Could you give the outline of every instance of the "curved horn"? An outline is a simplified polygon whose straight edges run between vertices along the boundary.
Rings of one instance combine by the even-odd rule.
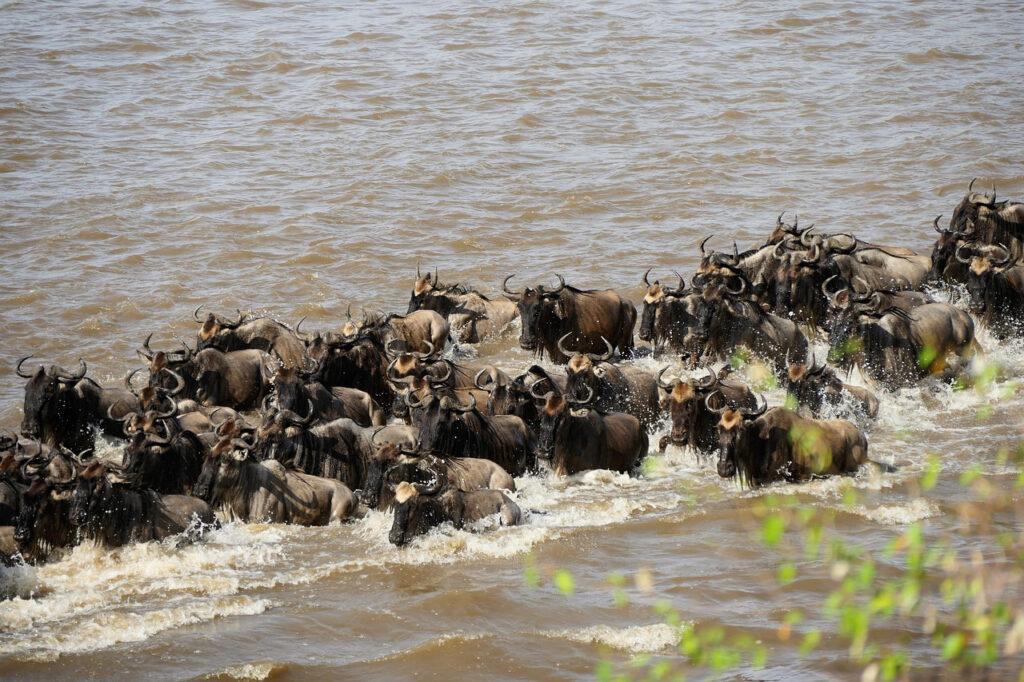
[[[136,391],[132,384],[132,380],[135,374],[144,371],[144,368],[138,368],[131,371],[125,376],[124,383],[125,388],[134,394],[137,395]]]
[[[141,349],[138,349],[136,352],[140,355],[147,360],[152,360],[155,353],[150,347],[150,343],[153,333],[150,333],[145,339]]]
[[[386,377],[389,381],[400,384],[410,384],[415,378],[414,376],[410,375],[402,377],[398,377],[394,375],[394,368],[398,361],[399,357],[396,356],[386,368]]]
[[[419,352],[411,353],[416,357],[422,360],[431,357],[435,352],[435,348],[434,344],[427,340],[423,340],[422,343],[428,346],[429,350],[425,353]]]
[[[474,377],[474,385],[480,390],[490,392],[493,390],[492,386],[494,382],[490,380],[487,384],[481,385],[480,379],[486,372],[487,374],[489,368],[486,367],[477,372],[477,373]]]
[[[846,288],[845,286],[839,289],[834,292],[830,292],[828,286],[833,279],[836,279],[840,276],[838,275],[833,275],[826,279],[821,286],[822,291],[830,303],[831,307],[839,307],[836,298],[840,292]]]
[[[438,377],[434,377],[428,373],[424,376],[431,385],[442,385],[447,383],[452,377],[454,370],[452,363],[445,359],[443,362],[446,368],[446,372],[444,376]]]
[[[415,399],[414,403],[414,391],[409,390],[404,393],[404,402],[406,406],[412,409],[417,409],[421,407],[425,407],[433,397],[432,395],[424,397],[423,399]]]
[[[315,412],[312,400],[308,398],[307,403],[308,413],[306,417],[301,417],[296,413],[290,410],[284,409],[280,409],[278,415],[292,425],[299,426],[308,426],[315,420]]]
[[[594,362],[605,362],[610,359],[614,351],[614,347],[602,334],[601,339],[605,344],[607,351],[603,354],[587,354]]]
[[[713,371],[709,365],[705,364],[704,368],[708,373],[708,377],[702,380],[698,383],[698,387],[704,389],[710,388],[718,383],[718,375]]]
[[[579,405],[583,404],[587,404],[593,399],[594,395],[593,389],[588,385],[584,385],[588,393],[586,398],[577,400],[572,398],[568,396],[564,396],[565,403]]]
[[[934,219],[933,223],[935,231],[940,234],[942,234],[947,230],[943,230],[939,225],[939,220],[943,217],[941,213]]]
[[[767,401],[763,395],[758,395],[761,403],[760,407],[750,411],[742,409],[740,411],[744,416],[751,417],[755,417],[759,416],[763,414],[767,411]]]
[[[124,423],[128,422],[132,417],[137,416],[135,412],[130,411],[125,417],[119,418],[113,415],[114,408],[123,403],[123,400],[117,400],[108,407],[106,414],[107,418],[112,421],[116,421]]]
[[[648,268],[646,272],[645,272],[643,276],[642,281],[645,286],[650,287],[651,285],[649,281],[648,280],[648,276],[652,268]]]
[[[556,273],[556,276],[559,280],[559,286],[555,289],[544,293],[555,294],[561,292],[565,287],[565,280],[561,275]]]
[[[814,244],[810,253],[813,254],[809,257],[805,256],[801,258],[801,262],[805,264],[816,264],[820,260],[821,254],[821,249],[819,244]]]
[[[178,395],[185,387],[185,381],[178,373],[168,368],[163,369],[175,379],[177,385],[172,389],[168,390],[168,395],[173,396]]]
[[[507,286],[507,282],[515,276],[514,274],[506,277],[503,281],[502,288],[505,293],[510,294],[516,296],[520,296],[522,292],[517,292],[510,290]]]
[[[193,316],[195,321],[200,323],[205,322],[198,315],[199,312],[205,304],[200,304],[200,305],[196,307],[193,313]]]
[[[686,283],[682,275],[675,271],[673,271],[678,279],[678,288],[670,292],[674,295],[679,296],[685,293],[686,287]]]
[[[966,243],[961,243],[957,248],[954,255],[956,260],[962,264],[969,265],[971,261],[971,256],[969,255],[965,257],[961,255],[961,251],[966,247],[970,246]]]
[[[54,376],[63,382],[76,382],[84,378],[87,371],[87,367],[85,361],[79,357],[79,368],[78,372],[73,374],[63,369],[58,367],[54,374]]]
[[[552,391],[548,391],[543,394],[538,393],[538,387],[544,380],[539,380],[530,385],[529,392],[532,397],[538,400],[546,400],[549,394],[553,395],[555,393]]]
[[[705,255],[705,243],[715,235],[710,235],[700,242],[700,252],[703,258]]]
[[[659,387],[665,390],[671,390],[674,382],[670,383],[666,382],[662,378],[664,374],[669,368],[667,365],[658,372],[656,380]]]
[[[723,286],[728,293],[734,296],[740,296],[746,291],[747,285],[746,279],[743,276],[737,275],[732,276],[740,280],[740,286],[738,290],[735,290],[729,287],[727,283],[723,283]]]
[[[975,177],[970,181],[968,189],[968,194],[970,194],[973,190],[973,184],[976,182],[977,178]]]
[[[993,261],[993,266],[1000,268],[1004,267],[1010,264],[1013,259],[1012,255],[1009,249],[1002,243],[995,244],[995,246],[1002,250],[1005,255],[999,262]]]
[[[725,402],[723,394],[723,406],[720,408],[715,408],[711,406],[710,401],[713,396],[721,392],[716,390],[708,394],[704,399],[705,406],[710,412],[721,415],[725,413],[729,408],[727,402]]]
[[[392,357],[396,357],[405,351],[405,340],[396,338],[388,342],[385,346],[384,351],[387,356]]]
[[[573,334],[569,332],[560,337],[557,342],[557,348],[563,355],[567,357],[571,357],[575,355],[575,351],[567,350],[563,345],[564,340]]]
[[[854,275],[852,283],[852,292],[856,295],[861,297],[869,295],[874,290],[860,275]],[[858,282],[863,285],[863,289],[858,289],[857,284]]]
[[[736,241],[734,239],[733,245],[734,249],[733,260],[734,264],[738,263],[740,259],[740,255],[738,249]]]
[[[32,378],[33,374],[25,373],[21,368],[23,363],[34,355],[30,355],[24,357],[19,360],[16,366],[16,373],[19,377],[26,378]]]
[[[468,407],[464,407],[457,405],[452,405],[451,409],[458,412],[463,413],[471,412],[475,410],[477,406],[476,396],[471,392],[469,394],[471,403]]]

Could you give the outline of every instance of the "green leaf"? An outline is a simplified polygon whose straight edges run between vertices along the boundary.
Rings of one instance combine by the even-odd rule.
[[[567,595],[571,594],[575,592],[575,585],[573,577],[571,573],[564,569],[557,569],[554,574],[553,582],[556,588],[564,594]]]
[[[930,490],[936,485],[941,468],[941,461],[939,457],[933,456],[928,461],[925,472],[921,479],[921,486],[922,490]]]
[[[779,566],[777,575],[780,585],[786,585],[792,582],[795,578],[797,574],[797,568],[795,564],[791,562],[784,562]]]
[[[776,513],[766,517],[762,525],[762,542],[766,545],[770,547],[777,545],[785,530],[786,524],[784,518],[779,514]]]
[[[965,645],[965,638],[963,632],[955,632],[946,637],[943,645],[942,654],[942,658],[946,660],[950,660],[958,657],[963,650]]]
[[[806,633],[803,641],[800,646],[800,654],[805,655],[817,647],[821,640],[821,635],[820,631],[816,629],[812,629]]]

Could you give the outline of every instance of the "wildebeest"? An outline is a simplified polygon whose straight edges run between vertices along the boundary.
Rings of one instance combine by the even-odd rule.
[[[972,191],[975,180],[971,180],[967,193],[954,209],[948,229],[953,232],[966,232],[980,245],[1004,244],[1015,261],[1024,260],[1024,203],[1006,201],[998,202],[994,185],[991,195]]]
[[[982,323],[999,339],[1020,335],[1024,327],[1024,265],[1020,265],[1005,246],[999,245],[982,249],[970,249],[963,245],[956,251],[956,260],[968,266],[968,288],[972,311],[978,315]]]
[[[805,481],[814,477],[855,472],[860,465],[868,462],[867,441],[862,432],[852,423],[844,419],[824,420],[805,419],[783,406],[766,411],[766,404],[756,410],[722,410],[719,426],[720,454],[717,467],[719,475],[724,478],[739,476],[740,480],[754,487],[780,480]]]
[[[717,448],[718,442],[716,427],[720,417],[715,409],[725,407],[753,409],[756,405],[756,398],[747,385],[738,379],[720,376],[706,366],[708,375],[701,379],[663,381],[662,377],[667,367],[658,372],[657,381],[664,394],[661,401],[662,410],[668,412],[670,419],[670,433],[659,440],[659,451],[664,452],[670,444],[682,447],[691,445],[699,452],[709,453]]]
[[[98,541],[106,547],[119,547],[132,542],[143,542],[158,540],[190,530],[200,532],[205,528],[213,528],[215,521],[213,512],[205,502],[198,498],[184,495],[162,495],[148,489],[136,489],[123,482],[112,481],[108,466],[94,460],[79,474],[71,508],[71,522],[82,530],[84,536]]]
[[[820,417],[827,405],[837,416],[850,417],[861,415],[873,419],[878,416],[879,402],[876,396],[868,390],[862,387],[843,383],[836,375],[833,369],[824,363],[819,366],[813,356],[810,363],[794,363],[789,366],[786,387],[788,395],[792,396],[798,406],[806,407],[814,417]]]
[[[302,381],[298,369],[283,367],[276,370],[272,379],[273,395],[277,408],[290,410],[302,416],[306,416],[305,411],[309,405],[313,406],[315,419],[327,421],[344,417],[350,418],[361,426],[379,426],[384,425],[386,418],[383,410],[366,391],[347,387],[334,387],[328,390],[322,383]]]
[[[137,352],[147,362],[150,375],[150,385],[175,391],[179,381],[184,381],[183,397],[194,399],[202,405],[211,406],[217,405],[238,409],[257,408],[270,389],[269,379],[278,363],[265,351],[252,349],[227,352],[223,352],[215,348],[208,348],[195,352],[183,343],[184,351],[169,352],[161,351],[153,352],[149,347],[151,334]]]
[[[73,478],[69,480],[58,480],[52,477],[37,476],[32,481],[25,493],[15,528],[14,538],[22,556],[30,563],[41,563],[53,557],[56,552],[77,544],[79,540],[78,533],[70,518],[74,484]]]
[[[572,356],[566,366],[567,379],[565,393],[568,398],[580,399],[589,392],[592,397],[589,406],[601,412],[623,412],[637,417],[645,428],[651,428],[660,418],[657,380],[653,374],[638,367],[625,365],[621,366],[609,363],[612,353],[611,343],[607,343],[607,350],[604,354],[580,353],[573,354],[562,345],[568,334],[558,341],[558,349],[564,354]]]
[[[371,462],[361,500],[370,508],[386,509],[390,507],[393,499],[392,488],[403,482],[428,484],[436,480],[447,482],[459,490],[468,491],[486,488],[516,490],[514,479],[498,464],[490,460],[478,458],[440,458],[430,455],[422,456],[417,452],[402,449],[393,444],[384,444],[378,448]]]
[[[190,494],[193,486],[198,477],[207,448],[196,433],[182,428],[175,419],[143,415],[124,450],[122,465],[126,473],[131,474],[138,484],[162,494]]]
[[[353,331],[353,333],[334,339],[319,338],[310,347],[310,356],[316,356],[314,369],[309,376],[309,380],[319,382],[328,388],[339,387],[355,388],[364,391],[370,395],[376,403],[386,410],[390,409],[394,396],[394,392],[388,381],[387,372],[389,361],[383,346],[378,344],[366,336]]]
[[[679,286],[673,290],[656,280],[652,285],[647,278],[649,271],[643,276],[643,281],[647,288],[644,298],[638,337],[653,344],[657,348],[665,344],[676,350],[684,350],[693,353],[701,350],[692,348],[688,344],[693,338],[693,330],[697,322],[699,294],[693,291],[687,291],[684,280],[679,276]]]
[[[744,278],[738,276],[739,287],[731,288],[725,283],[706,288],[703,293],[698,324],[696,334],[703,348],[702,355],[709,360],[726,360],[737,348],[744,347],[767,362],[780,377],[786,372],[785,357],[807,358],[808,341],[803,334],[792,321],[766,312],[757,304],[742,297],[748,284]]]
[[[357,499],[351,490],[338,480],[315,476],[290,470],[277,460],[256,461],[249,456],[248,444],[225,438],[214,447],[206,457],[196,488],[196,494],[209,502],[214,508],[227,510],[231,518],[246,522],[287,523],[302,525],[323,525],[344,520],[350,516],[356,507]],[[240,455],[236,455],[232,450],[234,443],[241,446]]]
[[[202,323],[197,335],[196,350],[200,351],[206,348],[214,348],[226,353],[233,351],[252,349],[262,350],[276,355],[286,367],[304,367],[306,362],[306,345],[296,332],[280,322],[266,317],[251,319],[239,312],[239,317],[235,321],[210,313],[204,321],[197,316],[202,306],[198,306],[193,313],[195,321]]]
[[[394,520],[389,535],[389,541],[397,546],[405,546],[414,536],[426,533],[433,527],[450,521],[457,530],[491,515],[499,514],[503,526],[517,525],[521,519],[521,510],[507,495],[497,490],[486,490],[462,491],[450,486],[442,488],[440,482],[430,486],[403,482],[396,490],[394,501]]]
[[[550,393],[543,408],[538,449],[540,456],[549,458],[551,468],[556,475],[569,475],[592,469],[608,469],[621,472],[630,472],[638,466],[647,452],[649,443],[648,436],[637,418],[623,413],[601,413],[586,406],[592,396],[579,400]]]
[[[436,271],[432,282],[429,272],[421,276],[417,267],[417,278],[409,301],[408,314],[418,310],[433,310],[446,318],[456,339],[464,343],[477,343],[498,334],[505,329],[518,314],[516,303],[503,299],[491,300],[479,292],[467,286],[439,284]]]
[[[636,320],[636,309],[633,303],[612,290],[582,290],[566,285],[564,279],[558,274],[560,285],[549,292],[542,286],[535,288],[529,287],[518,293],[506,288],[511,275],[505,278],[503,289],[517,304],[522,322],[522,329],[519,341],[522,348],[529,351],[547,352],[552,361],[558,364],[565,364],[569,358],[558,348],[558,340],[569,334],[569,342],[565,345],[573,351],[599,353],[605,350],[605,339],[622,354],[629,354],[633,347],[633,331]]]
[[[32,356],[27,356],[17,362],[16,375],[28,379],[25,388],[24,415],[21,427],[22,434],[51,446],[63,445],[76,453],[93,449],[95,438],[94,426],[100,426],[108,435],[120,437],[120,424],[116,419],[137,408],[138,399],[127,390],[103,388],[85,376],[88,367],[84,361],[79,359],[79,371],[72,373],[57,365],[39,366],[33,374],[22,370],[22,364]]]
[[[539,433],[540,417],[538,402],[544,402],[543,396],[550,390],[560,394],[565,392],[567,377],[559,372],[550,372],[538,365],[533,365],[525,372],[506,382],[483,379],[482,371],[476,378],[478,388],[487,392],[487,413],[497,415],[515,415],[522,419],[530,431],[535,434]]]
[[[951,379],[977,351],[973,321],[967,313],[945,303],[927,303],[906,311],[901,308],[871,309],[860,305],[836,306],[829,339],[830,347],[829,357],[841,367],[860,366],[867,376],[887,388],[893,389],[912,384],[929,375],[939,375]]]

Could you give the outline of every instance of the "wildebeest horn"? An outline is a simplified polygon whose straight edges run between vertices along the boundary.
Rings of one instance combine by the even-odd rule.
[[[727,402],[725,402],[723,394],[723,406],[720,408],[715,408],[711,406],[710,401],[713,396],[720,394],[720,391],[715,390],[708,394],[705,398],[705,407],[712,412],[720,415],[725,413],[729,408]]]
[[[737,244],[735,240],[734,240],[733,244],[734,250],[733,261],[734,259],[734,264],[739,262],[740,258],[740,257]]]
[[[811,360],[810,369],[808,370],[808,374],[813,375],[818,375],[824,372],[827,367],[827,362],[822,364],[821,366],[817,366],[816,357],[814,353],[812,353]]]
[[[942,217],[942,213],[935,218],[933,222],[935,231],[941,234],[947,231],[939,227],[939,221]]]
[[[960,254],[965,247],[969,247],[967,243],[963,243],[958,246],[955,252],[955,259],[962,264],[969,265],[971,261],[971,256],[969,255],[965,257]]]
[[[381,446],[376,440],[378,435],[386,426],[382,426],[375,429],[371,435],[371,444],[377,447]],[[419,267],[417,263],[417,275],[419,275]]]
[[[202,308],[204,304],[200,304],[200,305],[196,307],[193,313],[193,316],[195,321],[200,323],[205,322],[198,315],[199,312]]]
[[[431,385],[442,385],[447,383],[451,378],[454,370],[451,362],[445,359],[443,362],[446,368],[446,373],[440,377],[434,377],[428,373],[424,376]]]
[[[821,256],[821,249],[819,244],[814,244],[810,253],[813,254],[809,257],[805,256],[801,258],[801,262],[805,264],[816,264],[820,260]]]
[[[486,385],[481,385],[480,378],[489,371],[486,367],[477,372],[477,373],[474,377],[474,384],[478,389],[490,392],[494,389],[490,387],[492,386],[494,382],[490,380]]]
[[[669,383],[665,382],[662,378],[664,374],[669,368],[667,365],[658,372],[657,377],[657,383],[659,387],[665,390],[671,390],[674,382]]]
[[[549,291],[544,291],[544,293],[551,294],[555,294],[560,292],[564,289],[565,285],[565,280],[561,275],[556,273],[556,276],[559,280],[559,284],[557,288],[553,290]]]
[[[76,382],[84,378],[87,371],[87,367],[85,361],[80,358],[79,361],[79,371],[73,374],[61,367],[57,367],[52,375],[60,381],[65,383]]]
[[[744,416],[751,417],[755,417],[759,416],[763,414],[767,411],[767,401],[763,395],[759,395],[760,400],[761,404],[759,408],[752,410],[741,409],[740,411]]]
[[[475,395],[472,393],[470,393],[470,405],[467,407],[455,406],[454,405],[452,409],[459,412],[464,413],[475,411],[477,407],[477,401]]]
[[[977,178],[975,177],[970,181],[968,189],[968,194],[970,194],[973,190],[973,184],[976,182]]]
[[[410,353],[421,360],[431,357],[435,352],[435,348],[434,344],[427,340],[423,340],[422,343],[428,346],[429,350],[425,353],[417,352]]]
[[[702,367],[708,372],[708,376],[703,380],[699,381],[698,386],[703,389],[710,388],[718,383],[718,375],[713,371],[709,365],[706,364]]]
[[[136,352],[142,357],[148,361],[150,361],[153,359],[154,353],[150,347],[150,343],[153,333],[150,333],[145,339],[141,349],[138,349]]]
[[[830,282],[834,279],[838,279],[839,274],[831,276],[824,281],[821,286],[822,291],[826,296],[833,308],[838,306],[837,298],[838,294],[846,288],[845,286],[839,289],[834,292],[830,292],[828,287]]]
[[[702,257],[705,256],[705,243],[715,235],[710,235],[700,242],[700,250]]]
[[[510,290],[507,286],[507,282],[515,276],[514,274],[506,277],[503,281],[502,288],[505,293],[510,294],[516,296],[520,296],[522,292],[517,292]]]
[[[595,362],[605,362],[610,359],[614,351],[614,347],[602,334],[601,338],[605,345],[607,350],[604,354],[593,354],[589,353],[587,354],[590,359]]]
[[[34,355],[30,355],[24,357],[19,360],[16,366],[16,373],[19,377],[26,378],[32,378],[33,374],[25,373],[21,368],[22,364]]]
[[[993,265],[998,268],[1001,268],[1011,263],[1013,259],[1010,251],[1003,243],[999,243],[995,245],[995,246],[1002,250],[1005,255],[999,262],[993,261]]]
[[[575,351],[567,350],[563,345],[564,340],[573,334],[569,332],[560,337],[557,342],[557,348],[564,356],[571,357],[575,354]]]
[[[393,339],[387,343],[384,348],[385,354],[391,357],[396,357],[405,351],[405,341],[402,339]]]
[[[674,295],[682,295],[685,291],[686,287],[686,283],[682,275],[675,271],[672,272],[677,276],[679,285],[677,289],[673,290],[671,293]]]
[[[746,290],[747,286],[747,282],[744,276],[738,275],[734,275],[734,277],[740,281],[740,286],[738,290],[735,290],[729,287],[727,283],[724,283],[723,286],[728,293],[734,296],[741,296]]]
[[[648,276],[652,268],[648,268],[646,272],[644,273],[642,281],[645,286],[650,287],[651,285],[648,280]]]
[[[302,336],[300,331],[301,325],[305,320],[308,317],[304,315],[295,325],[293,331],[296,336],[301,339],[299,340],[304,340]]]
[[[130,411],[125,417],[118,418],[113,415],[114,408],[123,403],[123,400],[117,400],[108,407],[106,414],[107,418],[112,421],[118,421],[124,423],[128,422],[133,417],[137,415],[135,413]]]
[[[863,278],[858,275],[854,275],[852,282],[852,289],[853,293],[859,296],[864,296],[869,294],[874,290]],[[857,284],[859,282],[863,285],[863,289],[858,289]]]
[[[438,266],[435,265],[435,270],[433,282],[433,286],[436,288],[438,285],[439,278],[438,273]]]
[[[125,376],[124,383],[125,388],[137,396],[138,395],[135,389],[132,384],[132,380],[135,374],[144,371],[144,368],[138,368],[131,371]]]
[[[386,378],[391,382],[401,384],[409,384],[416,378],[412,375],[401,377],[394,376],[394,370],[399,358],[397,355],[389,364],[386,369]]]
[[[292,425],[299,426],[309,426],[313,421],[315,417],[315,412],[312,400],[308,398],[307,403],[308,413],[306,417],[301,417],[296,413],[290,410],[284,409],[280,409],[277,417],[283,419]]]
[[[538,385],[542,383],[543,380],[532,383],[530,387],[529,392],[532,397],[538,400],[546,400],[548,394],[554,395],[554,391],[548,391],[543,394],[538,393]]]
[[[592,388],[588,385],[584,385],[584,388],[587,390],[588,394],[586,398],[577,400],[570,397],[568,395],[564,396],[564,399],[567,404],[572,404],[577,405],[588,404],[592,400],[594,396],[594,392]]]

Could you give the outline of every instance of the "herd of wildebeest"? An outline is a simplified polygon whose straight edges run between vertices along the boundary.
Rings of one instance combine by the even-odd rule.
[[[638,335],[651,349],[633,346],[638,308],[613,290],[581,290],[564,283],[511,289],[512,274],[502,282],[503,295],[490,298],[467,286],[443,284],[436,273],[417,274],[407,314],[348,316],[334,331],[306,333],[266,317],[193,314],[199,327],[194,346],[181,342],[154,350],[151,334],[137,351],[144,365],[130,371],[121,387],[102,387],[88,377],[84,360],[75,371],[18,360],[16,373],[27,380],[20,434],[0,434],[0,543],[5,561],[41,562],[88,538],[110,547],[215,527],[220,519],[313,525],[343,520],[365,508],[395,511],[389,540],[399,546],[442,522],[462,526],[498,513],[503,524],[519,523],[522,512],[506,491],[515,491],[514,477],[530,472],[558,477],[596,468],[634,473],[649,450],[649,436],[667,419],[669,427],[658,448],[685,447],[717,460],[717,473],[752,486],[853,472],[869,461],[863,427],[876,416],[880,402],[870,390],[842,382],[841,375],[856,366],[875,390],[890,391],[928,379],[958,381],[979,349],[975,339],[975,318],[997,339],[1021,334],[1024,312],[1024,205],[974,190],[973,180],[945,228],[934,222],[939,235],[930,257],[902,247],[867,243],[846,232],[830,234],[779,219],[764,244],[746,251],[714,252],[701,243],[701,262],[689,281],[676,274],[669,285],[642,275],[645,289]],[[499,335],[520,317],[520,347],[551,360],[513,376],[492,364],[452,361],[447,344],[473,344]],[[787,405],[770,408],[732,371],[738,355],[756,361],[788,391]],[[669,352],[697,373],[686,379],[646,370],[630,359]],[[967,285],[969,312],[927,294],[948,285]],[[123,442],[121,462],[96,455],[96,437]],[[828,341],[827,357],[810,353],[808,337]]]

